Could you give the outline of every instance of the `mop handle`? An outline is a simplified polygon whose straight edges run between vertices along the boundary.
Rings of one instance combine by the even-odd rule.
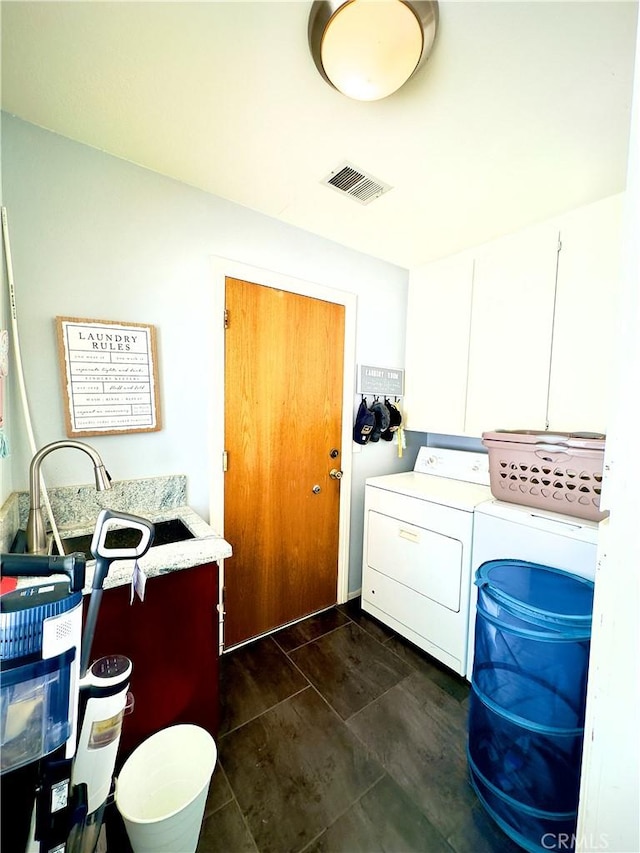
[[[91,552],[96,561],[95,565],[90,598],[82,641],[80,675],[81,679],[86,675],[103,591],[103,585],[113,561],[117,559],[135,559],[145,554],[153,541],[155,529],[152,523],[138,516],[103,508],[99,514],[91,543]],[[140,531],[142,537],[138,546],[123,548],[107,548],[106,543],[106,535],[113,524],[124,524]]]
[[[103,588],[94,588],[90,596],[85,625],[81,646],[80,675],[81,680],[85,676],[88,668],[92,645],[103,592]]]

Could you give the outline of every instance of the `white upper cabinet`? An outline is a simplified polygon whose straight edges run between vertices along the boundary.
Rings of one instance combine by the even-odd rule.
[[[620,246],[623,193],[573,211],[560,220],[561,250],[559,256],[548,414],[549,429],[559,431],[589,431],[606,433],[609,407],[621,268]]]
[[[465,433],[475,435],[498,429],[545,429],[550,364],[558,242],[558,229],[550,223],[518,232],[485,245],[476,251],[474,270]]]
[[[404,412],[406,428],[417,431],[459,434],[464,431],[473,266],[473,256],[461,253],[411,272],[408,299]]]
[[[405,387],[406,426],[409,430],[478,436],[483,432],[504,429],[606,432],[620,277],[620,227],[624,194],[614,196],[460,254],[411,271],[409,287]]]

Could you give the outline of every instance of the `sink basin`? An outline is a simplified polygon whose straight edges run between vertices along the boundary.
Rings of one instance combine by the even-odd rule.
[[[161,545],[170,544],[195,538],[194,535],[180,519],[175,518],[164,521],[154,522],[155,534],[152,547]],[[140,531],[132,528],[113,528],[106,531],[105,546],[110,549],[123,548],[133,548],[140,542],[142,535]],[[64,538],[62,543],[66,554],[80,552],[84,553],[87,559],[93,559],[90,549],[93,534]],[[52,554],[59,554],[55,541],[52,544]]]

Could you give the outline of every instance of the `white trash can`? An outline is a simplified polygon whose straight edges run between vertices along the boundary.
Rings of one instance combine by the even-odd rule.
[[[177,725],[162,730],[144,741],[124,763],[116,782],[115,802],[122,817],[134,853],[195,853],[198,842],[210,780],[216,763],[217,753],[215,742],[207,731],[195,725]]]

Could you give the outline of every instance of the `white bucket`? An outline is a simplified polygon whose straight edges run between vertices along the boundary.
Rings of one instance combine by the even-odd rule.
[[[125,762],[117,779],[115,801],[124,822],[134,853],[195,853],[198,842],[210,780],[216,763],[217,752],[214,740],[204,729],[194,725],[177,725],[162,730],[144,741]]]

